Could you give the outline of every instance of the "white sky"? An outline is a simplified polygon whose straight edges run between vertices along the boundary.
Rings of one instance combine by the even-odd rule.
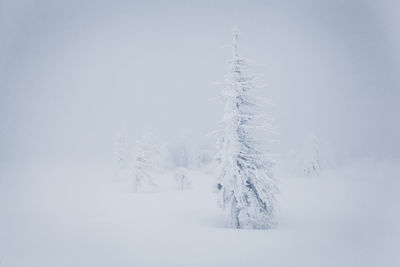
[[[0,160],[64,160],[69,161],[108,160],[114,134],[125,121],[134,140],[145,130],[153,130],[162,141],[174,141],[183,131],[190,131],[199,143],[216,127],[222,111],[221,103],[209,101],[221,90],[216,83],[222,81],[230,54],[229,48],[222,48],[231,41],[230,30],[238,25],[242,31],[240,51],[260,64],[254,71],[261,74],[269,86],[261,92],[275,103],[272,113],[279,129],[281,141],[278,150],[283,152],[300,147],[310,132],[315,132],[321,140],[331,143],[337,157],[384,157],[399,155],[400,148],[399,111],[399,23],[399,5],[394,1],[287,1],[202,1],[195,2],[182,1],[99,1],[1,0],[0,8]]]

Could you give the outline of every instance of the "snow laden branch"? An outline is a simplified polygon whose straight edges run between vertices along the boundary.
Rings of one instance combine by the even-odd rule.
[[[258,77],[249,73],[253,62],[240,56],[238,52],[238,32],[233,33],[233,50],[232,57],[229,63],[229,71],[224,78],[224,86],[221,96],[225,103],[224,114],[217,142],[218,152],[217,159],[220,169],[217,181],[217,186],[219,197],[219,203],[225,211],[228,226],[233,228],[264,229],[273,227],[276,223],[275,216],[276,211],[275,202],[275,196],[278,190],[272,172],[273,162],[259,145],[269,141],[259,140],[256,132],[260,130],[268,131],[267,136],[275,131],[271,120],[263,114],[263,102],[258,101],[257,91]]]

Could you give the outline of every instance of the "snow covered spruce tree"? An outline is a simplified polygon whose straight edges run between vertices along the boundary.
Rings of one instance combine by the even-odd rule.
[[[225,102],[225,106],[221,129],[217,144],[219,150],[217,158],[220,171],[217,181],[217,188],[219,196],[219,203],[225,211],[228,226],[233,228],[262,229],[272,228],[275,224],[275,196],[278,190],[271,170],[273,163],[260,148],[262,142],[255,137],[261,128],[272,131],[269,121],[263,114],[263,106],[256,95],[257,77],[248,73],[252,62],[238,54],[238,34],[236,30],[233,35],[233,51],[232,58],[229,63],[229,72],[225,75],[224,88],[221,95]]]
[[[154,181],[155,176],[160,167],[160,157],[161,153],[158,145],[155,140],[155,136],[150,133],[145,133],[136,143],[133,152],[132,168],[133,176],[133,188],[135,192],[140,191],[151,191],[155,190],[157,186]]]

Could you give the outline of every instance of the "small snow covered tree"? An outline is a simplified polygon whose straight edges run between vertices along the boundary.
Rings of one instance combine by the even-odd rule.
[[[136,142],[133,153],[132,170],[134,178],[134,191],[153,191],[157,187],[154,181],[154,177],[160,166],[160,149],[155,140],[154,135],[150,133],[146,133]]]
[[[197,155],[195,159],[196,165],[196,166],[198,169],[202,169],[206,168],[211,164],[213,157],[213,152],[211,149],[205,148],[200,148],[197,153]]]
[[[191,188],[191,183],[187,169],[184,167],[179,167],[177,171],[175,173],[175,181],[177,185],[178,189],[183,190]]]
[[[118,179],[120,175],[120,173],[128,168],[128,161],[129,163],[128,154],[127,136],[128,136],[126,129],[123,126],[120,131],[117,133],[114,144],[114,155],[113,160],[115,173],[115,177]]]
[[[233,228],[264,229],[273,227],[275,223],[275,195],[277,191],[276,183],[271,170],[273,163],[259,147],[260,143],[256,141],[257,132],[261,128],[272,130],[269,121],[263,114],[263,105],[258,102],[259,97],[255,93],[257,85],[257,77],[248,73],[251,61],[238,55],[238,32],[233,33],[233,52],[229,67],[229,71],[225,76],[224,89],[221,93],[225,103],[224,114],[222,124],[222,130],[217,143],[218,150],[217,157],[220,168],[220,172],[217,182],[217,189],[219,193],[219,201],[225,212],[228,225]]]
[[[318,139],[315,134],[309,134],[309,135],[306,141],[305,146],[303,150],[303,160],[302,165],[303,173],[308,176],[319,172],[323,169],[323,164],[321,156],[320,145],[320,143]]]
[[[188,168],[192,167],[193,155],[193,149],[192,145],[193,139],[190,134],[191,133],[186,132],[181,135],[178,142],[171,148],[171,157],[172,163],[176,168],[183,167]]]

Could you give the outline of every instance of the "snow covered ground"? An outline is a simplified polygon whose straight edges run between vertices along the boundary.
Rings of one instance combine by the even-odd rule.
[[[168,174],[158,178],[161,185],[157,193],[132,193],[129,183],[113,181],[111,170],[97,166],[81,168],[75,166],[35,165],[26,166],[3,164],[0,168],[0,266],[41,266],[225,266],[400,266],[400,230],[400,165],[396,162],[379,163],[367,161],[330,170],[311,177],[298,177],[281,173],[280,224],[275,230],[238,230],[225,228],[222,213],[216,205],[215,196],[212,191],[213,175],[191,171],[193,189],[184,191],[174,189],[172,175]]]

